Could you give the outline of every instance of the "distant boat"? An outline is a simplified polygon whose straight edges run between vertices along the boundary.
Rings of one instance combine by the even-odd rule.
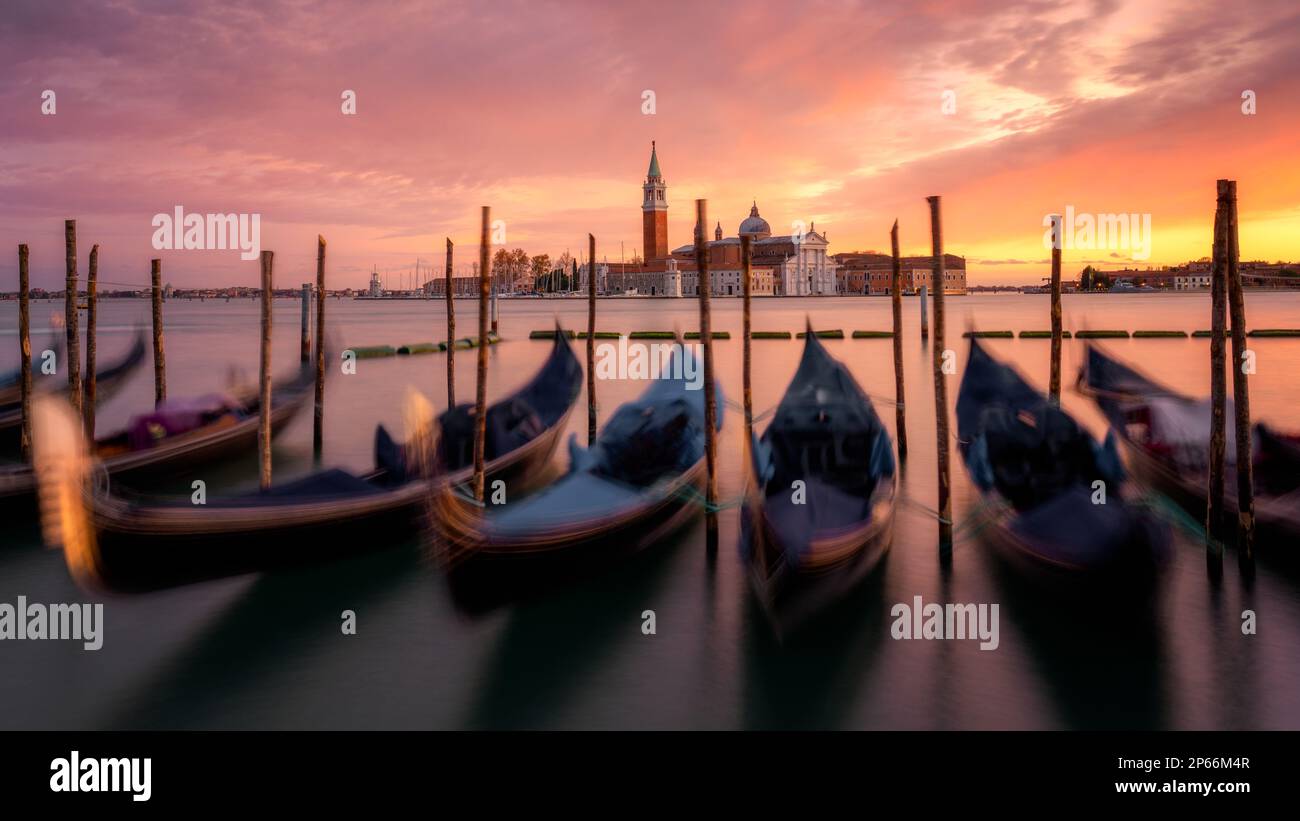
[[[1113,293],[1146,293],[1155,292],[1157,289],[1147,285],[1134,285],[1130,280],[1120,280],[1112,285],[1108,292]]]

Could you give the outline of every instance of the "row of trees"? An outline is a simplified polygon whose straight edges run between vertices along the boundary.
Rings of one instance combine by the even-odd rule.
[[[566,251],[553,263],[548,253],[531,256],[522,248],[510,250],[502,248],[495,252],[491,265],[491,277],[500,289],[509,292],[526,292],[531,291],[547,293],[576,290],[580,285],[578,261]]]

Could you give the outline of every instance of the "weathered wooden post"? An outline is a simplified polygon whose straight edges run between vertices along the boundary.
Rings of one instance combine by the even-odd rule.
[[[20,352],[21,452],[24,462],[30,462],[32,436],[31,423],[32,363],[30,335],[30,293],[29,270],[29,247],[21,243],[18,247],[19,255],[19,328]]]
[[[1239,563],[1244,575],[1252,576],[1254,567],[1253,547],[1255,524],[1253,466],[1253,445],[1248,378],[1245,361],[1247,357],[1246,328],[1243,287],[1239,267],[1239,225],[1237,207],[1236,181],[1219,180],[1220,197],[1226,195],[1228,300],[1231,323],[1233,366],[1238,513],[1237,546]]]
[[[300,341],[300,363],[306,363],[310,361],[311,352],[310,317],[311,311],[312,287],[311,283],[303,283],[301,291],[301,318]]]
[[[162,308],[161,259],[152,259],[151,263],[152,303],[152,319],[155,401],[156,406],[165,400],[167,391]]]
[[[325,264],[326,242],[322,235],[318,235],[316,270],[315,371],[315,392],[313,438],[313,451],[315,459],[319,460],[323,449],[323,418],[325,363],[325,335],[324,331],[325,299]]]
[[[65,303],[65,320],[69,394],[69,399],[75,412],[80,416],[82,411],[83,387],[80,370],[81,363],[79,336],[78,288],[76,237],[76,220],[65,220],[66,280]]]
[[[891,279],[891,293],[893,332],[893,349],[896,395],[896,434],[899,459],[904,460],[907,455],[907,441],[905,415],[905,387],[903,366],[901,293],[902,289],[901,261],[897,219],[891,228],[891,252],[892,256]]]
[[[1051,253],[1051,304],[1050,308],[1051,326],[1051,339],[1049,393],[1049,398],[1056,406],[1060,406],[1062,338],[1061,291],[1061,262],[1063,227],[1061,215],[1051,215],[1053,243]]]
[[[273,251],[262,251],[260,256],[262,293],[261,306],[261,340],[259,381],[260,391],[259,449],[260,453],[260,482],[263,489],[271,487],[272,470],[271,451],[272,429],[271,341],[272,335],[273,264]]]
[[[700,336],[703,347],[703,362],[705,417],[705,443],[707,474],[706,491],[706,545],[710,552],[716,550],[717,536],[716,508],[717,504],[716,449],[716,413],[712,353],[711,310],[711,285],[709,251],[706,235],[707,217],[707,199],[696,199],[697,220],[694,238],[699,287]]]
[[[96,338],[97,320],[97,275],[99,247],[96,243],[92,247],[89,257],[87,287],[86,367],[84,406],[84,425],[87,441],[94,442],[96,422],[95,415],[97,396],[96,372],[97,364]]]
[[[918,290],[920,309],[921,331],[921,337],[923,341],[929,338],[929,318],[927,302],[927,285],[922,285]]]
[[[499,319],[498,308],[498,283],[494,282],[492,285],[490,306],[491,310],[491,333],[495,336],[498,332],[498,323]]]
[[[446,245],[445,281],[446,285],[447,338],[448,342],[447,353],[447,404],[449,410],[455,407],[455,374],[454,367],[455,345],[455,311],[453,289],[453,242],[447,237]]]
[[[475,500],[481,504],[484,498],[485,478],[486,397],[488,310],[490,284],[489,251],[490,207],[483,205],[479,255],[479,343],[477,349],[477,380],[476,389],[473,490]]]
[[[1210,575],[1216,578],[1222,574],[1222,518],[1224,505],[1226,444],[1225,416],[1226,406],[1225,344],[1228,236],[1227,193],[1225,187],[1220,184],[1218,191],[1214,233],[1211,291],[1212,309],[1210,354],[1211,364],[1211,424],[1206,522],[1207,564]]]
[[[586,344],[587,392],[588,406],[588,446],[594,445],[597,434],[597,410],[595,392],[595,349],[596,281],[595,244],[594,235],[589,234],[588,277],[588,326]]]
[[[742,273],[743,279],[743,409],[745,425],[745,454],[749,454],[753,439],[752,377],[751,338],[752,255],[751,243],[753,238],[747,234],[741,236]]]
[[[935,285],[934,298],[934,334],[932,345],[935,397],[937,448],[939,543],[941,554],[950,553],[952,545],[952,518],[950,492],[949,446],[949,425],[947,403],[946,377],[942,370],[945,348],[944,301],[945,277],[940,206],[940,196],[929,196],[928,200],[930,207],[932,238],[932,269],[931,282]]]

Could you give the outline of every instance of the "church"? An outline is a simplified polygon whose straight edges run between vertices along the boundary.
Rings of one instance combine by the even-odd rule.
[[[825,232],[817,232],[814,224],[794,234],[773,236],[768,222],[760,215],[756,201],[747,216],[739,225],[736,236],[724,238],[721,222],[716,225],[713,239],[707,243],[712,296],[740,296],[743,292],[742,280],[741,237],[748,236],[751,241],[751,293],[756,296],[835,295],[837,263],[827,255],[828,243]],[[610,293],[676,297],[698,296],[700,284],[694,242],[668,250],[667,190],[653,141],[649,167],[643,184],[642,211],[644,262],[635,264],[597,263],[597,289]],[[585,265],[581,273],[585,289],[587,269]]]

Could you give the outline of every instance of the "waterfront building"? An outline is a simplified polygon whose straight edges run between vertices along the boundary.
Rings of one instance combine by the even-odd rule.
[[[836,291],[836,263],[827,254],[828,241],[824,232],[817,232],[813,223],[807,232],[773,236],[768,222],[760,216],[756,201],[734,237],[724,237],[720,222],[716,224],[712,239],[707,243],[712,296],[739,296],[744,292],[741,279],[740,236],[751,237],[751,293],[757,296],[833,295]],[[694,242],[668,251],[667,188],[655,147],[653,141],[650,162],[642,188],[642,214],[645,261],[634,263],[596,262],[597,291],[604,293],[633,293],[646,296],[698,296],[699,278]],[[580,288],[586,289],[591,264],[580,266]]]
[[[861,252],[849,252],[833,255],[837,266],[837,292],[843,294],[887,295],[891,292],[892,272],[892,256],[874,251]],[[932,291],[932,257],[928,256],[908,256],[900,258],[902,281],[904,293],[915,293],[920,287],[926,286]],[[945,276],[945,294],[967,294],[966,261],[964,257],[951,254],[944,254]]]

